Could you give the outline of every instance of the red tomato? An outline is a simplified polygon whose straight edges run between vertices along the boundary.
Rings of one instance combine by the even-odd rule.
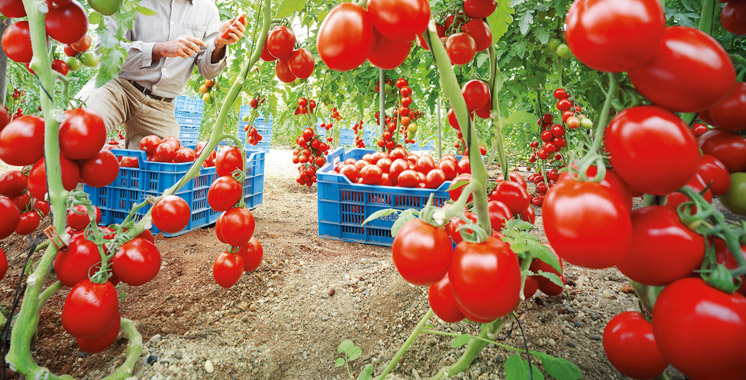
[[[15,205],[19,211],[23,212],[27,209],[27,205],[29,205],[31,197],[29,193],[30,192],[26,192],[16,196],[10,197],[10,199]]]
[[[395,266],[405,280],[415,285],[429,285],[440,281],[448,270],[453,250],[450,239],[446,231],[427,224],[418,219],[407,221],[397,233],[392,246],[392,255]]]
[[[285,83],[291,83],[297,79],[295,75],[291,72],[287,61],[283,59],[277,59],[275,67],[275,72],[278,79]]]
[[[630,249],[631,225],[629,212],[626,207],[612,191],[597,183],[589,182],[579,182],[569,178],[553,186],[543,202],[543,225],[550,244],[563,259],[575,265],[593,269],[599,269],[613,266],[620,262]]]
[[[426,174],[432,170],[434,170],[436,167],[435,163],[432,157],[428,156],[422,156],[417,159],[416,162],[415,170],[421,173]]]
[[[534,209],[530,206],[529,207],[528,207],[521,213],[520,214],[522,220],[529,222],[534,225],[536,217],[536,213]]]
[[[40,200],[34,200],[33,208],[39,213],[42,218],[49,214],[50,210],[50,205],[48,202]]]
[[[657,105],[676,112],[698,112],[708,109],[722,100],[731,92],[736,84],[735,70],[727,53],[717,41],[702,31],[690,27],[674,26],[666,28],[663,39],[654,58],[627,70],[629,78],[637,90],[648,99]],[[636,43],[643,40],[630,39]],[[625,35],[625,39],[630,37]]]
[[[19,222],[14,232],[19,235],[27,235],[35,231],[40,223],[40,217],[36,212],[32,211],[30,212],[22,213],[20,216]]]
[[[28,189],[32,196],[37,199],[45,199],[47,191],[47,184],[46,167],[44,158],[41,158],[32,168],[29,174],[28,185]],[[64,188],[69,191],[75,189],[80,178],[80,169],[77,162],[68,159],[60,155],[60,163],[62,175],[62,183]]]
[[[384,174],[388,174],[390,173],[390,169],[392,162],[389,158],[385,157],[381,158],[376,161],[375,165],[379,166]]]
[[[420,182],[417,171],[408,169],[401,172],[397,178],[397,186],[404,187],[417,187]]]
[[[446,180],[446,176],[444,172],[440,169],[433,169],[426,174],[425,185],[428,188],[432,189],[436,189],[440,187]]]
[[[303,79],[310,77],[314,70],[315,62],[312,54],[306,48],[300,48],[292,51],[287,59],[288,68],[292,74],[298,78]]]
[[[235,207],[225,212],[218,218],[215,229],[216,235],[220,241],[230,245],[240,247],[248,243],[252,236],[255,228],[255,223],[253,215],[248,209]]]
[[[69,68],[66,62],[62,60],[58,59],[54,59],[51,64],[51,68],[64,76],[66,76],[69,71]]]
[[[2,195],[10,197],[18,195],[22,193],[26,190],[27,186],[27,178],[21,170],[12,170],[4,173],[0,175],[0,195]]]
[[[411,41],[405,40],[398,41],[389,39],[380,34],[374,27],[373,30],[373,46],[369,54],[368,59],[372,65],[385,70],[390,70],[400,66],[405,61],[409,54],[412,45]]]
[[[18,166],[32,165],[42,158],[44,153],[44,119],[36,116],[26,115],[15,119],[5,126],[0,132],[0,159],[9,165]]]
[[[548,273],[552,273],[560,277],[563,284],[565,284],[565,282],[562,259],[554,250],[551,246],[545,244],[560,262],[560,273],[550,265],[540,260],[536,259],[533,260],[530,266],[530,270],[536,273],[540,271]],[[541,276],[532,276],[537,279],[539,289],[545,294],[549,296],[555,296],[563,293],[565,288],[557,285],[545,277]]]
[[[88,339],[77,337],[76,340],[81,350],[92,354],[103,351],[113,344],[118,336],[120,328],[121,317],[117,311],[117,315],[114,319],[111,325],[102,336],[94,338]]]
[[[481,80],[471,80],[464,84],[461,90],[463,96],[466,102],[467,107],[469,111],[474,111],[487,105],[491,98],[488,84]],[[474,20],[478,22],[482,20]]]
[[[450,282],[453,293],[461,309],[480,319],[487,320],[493,320],[509,313],[518,304],[521,285],[521,276],[517,256],[512,252],[507,244],[493,237],[489,237],[483,244],[470,243],[463,241],[456,246],[448,272]]]
[[[223,150],[217,155],[215,166],[218,177],[227,176],[231,176],[235,170],[243,171],[245,159],[241,152],[241,150],[235,147],[230,147]]]
[[[610,155],[610,162],[619,176],[635,191],[658,195],[663,195],[676,190],[688,182],[696,172],[699,156],[696,142],[689,128],[680,118],[668,111],[654,106],[640,106],[627,109],[617,114],[607,128],[604,141],[606,148]]]
[[[85,8],[79,3],[74,0],[63,6],[59,6],[55,8],[50,8],[45,18],[45,28],[48,35],[58,41],[64,44],[73,44],[84,38],[88,29],[88,17]]]
[[[13,0],[9,1],[4,1],[0,2],[0,12],[4,15],[9,18],[17,18],[26,17],[26,12],[22,0]]]
[[[20,221],[20,212],[16,205],[7,197],[0,196],[0,212],[3,216],[0,220],[0,239],[3,239],[11,235],[16,229]]]
[[[101,258],[98,245],[84,238],[81,233],[80,238],[73,239],[66,249],[60,251],[55,259],[54,266],[55,273],[59,281],[65,286],[72,287],[84,280],[88,279],[90,273],[91,275],[97,271],[100,266]]]
[[[213,276],[216,282],[222,287],[227,289],[237,283],[243,273],[244,265],[242,257],[240,255],[227,252],[222,252],[216,259],[213,265]]]
[[[59,135],[61,152],[67,158],[79,160],[84,160],[96,156],[103,147],[106,141],[106,129],[103,120],[98,113],[93,110],[83,107],[66,111],[64,114],[64,119],[60,126]]]
[[[213,210],[218,211],[226,211],[231,208],[240,200],[243,190],[240,183],[232,177],[226,176],[218,178],[210,187],[207,195],[208,203]]]
[[[463,239],[461,233],[462,226],[466,225],[465,221],[455,216],[449,223],[446,228],[450,237],[452,241],[456,244],[460,243]],[[464,211],[464,215],[467,219],[476,224],[478,221],[477,215],[468,211]],[[472,231],[469,228],[468,231]]]
[[[492,14],[496,8],[497,4],[495,0],[465,0],[463,4],[464,9],[464,13],[468,16],[475,19],[482,19],[486,18]]]
[[[476,53],[476,43],[473,37],[466,33],[458,32],[460,33],[455,33],[448,37],[445,47],[452,64],[461,65],[468,63],[473,59]]]
[[[191,211],[189,206],[183,198],[173,195],[169,195],[164,197],[154,205],[151,213],[153,224],[160,230],[167,233],[175,233],[184,229],[188,224],[191,218]]]
[[[445,322],[454,323],[458,322],[466,318],[459,308],[456,300],[453,294],[447,272],[446,275],[439,281],[430,285],[428,291],[428,300],[430,306],[438,317]]]
[[[178,163],[193,162],[195,161],[195,152],[190,148],[184,147],[180,147],[175,153],[174,162]]]
[[[292,52],[296,42],[296,38],[293,30],[285,26],[277,26],[267,35],[266,42],[267,50],[272,56],[282,60],[286,59]]]
[[[88,339],[100,337],[107,331],[119,314],[117,293],[113,285],[108,281],[102,284],[96,284],[86,279],[73,286],[66,298],[61,317],[62,325],[67,332],[77,337]]]
[[[730,93],[727,97],[708,110],[708,114],[719,128],[732,131],[746,130],[746,82],[742,83],[738,83],[734,89]]]
[[[580,0],[573,3],[567,15],[565,37],[572,52],[580,61],[594,69],[607,72],[621,72],[644,63],[655,55],[663,37],[665,25],[665,18],[662,6],[657,1],[643,0]]]
[[[527,190],[527,184],[526,180],[523,176],[516,172],[509,172],[508,174],[511,181],[513,181],[521,185],[524,189],[525,190]],[[496,181],[503,181],[504,179],[502,174],[501,174],[497,177]]]
[[[505,224],[509,219],[513,218],[513,214],[508,207],[504,203],[497,201],[489,201],[488,203],[489,217],[492,229],[497,231],[501,231]]]
[[[360,160],[355,162],[355,167],[360,171],[365,167],[370,165],[370,162],[367,161],[363,159]]]
[[[665,207],[675,211],[677,210],[679,205],[690,200],[685,194],[678,192],[669,193],[666,197],[666,202]],[[685,186],[691,188],[700,193],[705,189],[706,185],[705,181],[699,174],[695,174]],[[702,196],[707,202],[712,203],[712,193],[710,189],[708,189]],[[695,212],[696,208],[692,211]]]
[[[732,0],[723,5],[720,15],[721,23],[724,29],[734,34],[738,34],[742,35],[746,34],[746,4],[744,1]]]
[[[103,187],[108,185],[115,181],[119,173],[119,163],[115,155],[108,150],[102,150],[95,156],[81,162],[80,169],[80,180],[86,184],[93,187]]]
[[[439,169],[444,173],[445,177],[448,181],[452,180],[456,177],[458,173],[457,169],[457,165],[455,161],[443,159],[438,164]]]
[[[355,182],[360,178],[360,174],[357,167],[353,164],[344,164],[340,169],[340,174],[343,175],[348,178],[351,182]]]
[[[69,45],[71,49],[72,49],[77,52],[81,52],[81,53],[86,51],[90,48],[92,40],[91,36],[86,34],[79,40]],[[76,54],[71,55],[75,57]]]
[[[714,242],[716,258],[716,262],[719,264],[723,264],[728,269],[735,269],[739,267],[738,263],[733,255],[728,248],[724,240],[715,237]],[[738,290],[739,293],[746,295],[746,277],[740,275],[742,282],[740,287]],[[741,253],[746,259],[746,245],[741,245]]]
[[[142,285],[152,280],[158,274],[161,264],[161,255],[157,248],[152,242],[142,238],[136,238],[121,246],[118,252],[115,254],[112,266],[113,274],[121,281],[129,285],[134,286]]]
[[[499,181],[496,187],[490,195],[490,200],[499,201],[506,205],[510,210],[512,214],[519,214],[529,207],[528,193],[524,187],[517,182],[509,181]]]
[[[2,47],[7,57],[14,61],[27,64],[31,61],[33,55],[28,21],[18,21],[11,24],[7,27],[2,36]]]
[[[171,162],[175,158],[176,150],[172,144],[166,143],[160,143],[156,148],[154,153],[152,157],[154,162]]]
[[[368,0],[367,5],[367,9],[372,23],[376,30],[380,32],[383,36],[391,40],[398,41],[413,41],[417,35],[423,34],[426,30],[430,17],[430,4],[428,0]]]
[[[620,314],[611,319],[604,330],[603,337],[604,350],[609,360],[615,368],[625,375],[637,379],[650,379],[658,377],[668,366],[668,362],[661,352],[656,343],[652,325],[637,311],[628,311]]]
[[[628,253],[617,265],[620,271],[631,279],[642,284],[654,286],[664,286],[689,275],[701,265],[705,252],[704,239],[681,223],[676,212],[664,206],[650,206],[634,210],[631,214],[632,228],[632,235],[630,248]]]
[[[72,210],[68,210],[66,217],[66,221],[68,226],[76,231],[80,231],[86,228],[90,223],[90,218],[87,209],[85,205],[75,205]],[[96,206],[92,206],[94,210],[96,218],[96,224],[100,223],[102,215],[100,209]]]
[[[468,183],[464,184],[464,185],[452,190],[449,190],[449,195],[452,201],[457,201],[461,195],[465,187],[468,186]],[[462,181],[467,181],[467,182],[471,180],[471,174],[466,173],[464,174],[460,174],[454,178],[451,183],[451,187]],[[473,195],[469,195],[469,203],[473,199]]]
[[[381,184],[383,172],[379,166],[375,165],[368,164],[360,170],[360,174],[365,184],[373,185],[377,185]]]
[[[684,278],[673,283],[663,289],[656,301],[652,316],[653,331],[658,347],[671,364],[688,377],[695,379],[744,379],[746,372],[746,363],[742,359],[742,353],[746,351],[746,297],[738,293],[730,294],[724,293],[709,286],[700,278]],[[691,328],[691,326],[702,326],[707,328]]]
[[[261,55],[261,59],[267,62],[271,62],[277,60],[277,58],[271,55],[267,49],[266,38],[263,46]],[[254,105],[252,108],[256,108]]]
[[[161,143],[161,139],[157,136],[153,135],[149,135],[141,139],[140,144],[140,150],[144,150],[147,156],[153,156],[155,153],[157,148]]]
[[[464,156],[459,160],[457,165],[458,173],[461,174],[471,174],[470,163],[468,156]]]
[[[633,197],[632,193],[625,182],[611,169],[607,168],[605,177],[603,179],[600,183],[602,186],[610,190],[619,197],[620,201],[626,206],[628,210],[632,210],[633,201]],[[586,173],[587,178],[592,179],[597,175],[597,167],[594,165],[589,167]],[[557,181],[563,181],[571,177],[568,172],[563,172],[559,177]]]
[[[698,140],[698,144],[704,154],[712,155],[722,162],[728,169],[730,173],[746,171],[746,138],[737,134],[727,131],[715,129],[703,134]]]
[[[373,46],[373,26],[369,12],[359,5],[348,3],[343,3],[334,7],[324,20],[318,30],[316,45],[319,56],[330,69],[340,71],[347,71],[357,68],[367,59]]]
[[[483,51],[489,48],[492,44],[493,38],[491,30],[488,24],[481,19],[474,19],[469,21],[461,27],[462,31],[470,35],[474,39],[477,52]]]
[[[254,237],[252,237],[247,244],[241,247],[237,254],[241,256],[243,260],[244,268],[243,266],[244,272],[248,273],[257,269],[261,262],[263,257],[263,249],[261,245],[258,240]]]

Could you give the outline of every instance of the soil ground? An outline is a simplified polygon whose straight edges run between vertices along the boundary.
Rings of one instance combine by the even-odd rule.
[[[264,262],[255,272],[244,274],[238,284],[227,290],[218,286],[212,278],[211,265],[224,246],[216,239],[213,228],[205,228],[173,238],[155,237],[164,261],[159,275],[147,285],[126,288],[126,299],[121,305],[121,315],[135,321],[146,346],[132,376],[144,379],[349,379],[346,368],[334,368],[338,343],[347,338],[362,348],[363,355],[350,366],[355,377],[364,364],[373,363],[375,375],[380,373],[428,309],[427,288],[408,285],[397,273],[391,260],[389,248],[318,238],[316,190],[296,185],[290,150],[272,150],[266,158],[264,203],[253,211],[257,225],[255,235],[264,247]],[[637,303],[624,278],[616,269],[593,271],[566,265],[567,292],[559,297],[536,296],[523,304],[518,315],[530,348],[568,359],[577,364],[587,379],[624,379],[607,361],[600,341],[606,321],[622,311],[636,309]],[[122,336],[105,352],[91,356],[79,350],[74,338],[61,329],[60,312],[67,292],[63,290],[54,295],[45,306],[32,352],[37,361],[57,374],[68,373],[80,379],[101,379],[123,361],[127,342]],[[433,335],[420,335],[395,370],[396,376],[412,380],[434,375],[438,369],[455,361],[464,350],[450,348],[451,338]],[[0,306],[9,309],[29,238],[11,237],[0,244],[9,255],[10,271],[0,285]],[[491,346],[483,351],[468,372],[452,377],[456,379],[504,379],[503,364],[511,352]],[[445,331],[478,333],[477,325],[467,322],[446,324],[432,317],[433,328]],[[522,347],[521,331],[516,327],[503,343]],[[684,378],[669,369],[672,380]]]

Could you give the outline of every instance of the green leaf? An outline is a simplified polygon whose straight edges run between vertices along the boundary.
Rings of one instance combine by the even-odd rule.
[[[448,189],[449,192],[456,189],[460,188],[469,184],[471,182],[468,180],[461,180],[451,184],[451,185]]]
[[[279,7],[275,16],[278,20],[280,18],[284,18],[288,17],[292,15],[296,12],[302,10],[305,4],[305,0],[284,0]]]
[[[345,360],[342,358],[337,358],[335,361],[335,367],[340,367],[344,365],[345,365]]]
[[[411,220],[415,219],[419,215],[419,211],[410,209],[402,212],[399,217],[394,223],[391,230],[392,237],[395,237],[398,232],[405,224]]]
[[[505,368],[506,380],[528,380],[532,379],[531,375],[533,375],[533,380],[543,380],[545,379],[539,368],[532,364],[531,367],[532,371],[529,373],[529,368],[528,361],[522,359],[519,354],[514,354],[509,357],[505,364]]]
[[[348,351],[349,358],[348,356],[348,361],[353,361],[359,358],[362,354],[362,350],[359,346],[355,346]]]
[[[528,32],[530,27],[533,23],[533,17],[532,12],[531,14],[529,10],[520,18],[519,23],[519,30],[521,34],[525,36]]]
[[[367,364],[360,373],[357,378],[357,380],[371,380],[372,378],[372,374],[373,368],[372,364]]]
[[[508,26],[514,21],[512,16],[515,12],[511,5],[510,1],[499,1],[497,9],[486,19],[492,32],[493,38],[493,44],[498,42],[508,31]]]
[[[363,225],[373,220],[381,218],[388,216],[392,214],[401,212],[401,210],[391,209],[383,209],[385,210],[380,210],[375,212],[368,217],[362,224]]]
[[[542,352],[531,351],[532,355],[540,360],[544,369],[548,375],[558,380],[578,380],[583,378],[582,371],[572,362],[563,358],[557,358]]]
[[[505,121],[505,125],[514,124],[521,124],[525,123],[529,124],[534,123],[536,119],[534,115],[524,110],[519,110],[511,113]]]
[[[536,275],[544,277],[548,279],[558,286],[559,286],[564,289],[564,284],[559,276],[554,273],[550,272],[545,272],[541,270],[536,274]]]
[[[532,30],[534,34],[541,44],[545,44],[549,41],[550,35],[550,33],[548,29],[542,27],[538,27]]]
[[[469,343],[469,341],[473,338],[469,335],[465,334],[462,334],[453,339],[454,340],[450,343],[452,348],[456,348],[461,347]]]
[[[98,24],[100,23],[102,19],[101,14],[97,13],[99,12],[92,11],[89,15],[89,23],[92,24]]]
[[[139,5],[135,5],[135,10],[140,13],[146,16],[152,16],[156,14],[156,11],[150,9]]]
[[[347,339],[344,339],[339,345],[337,349],[337,352],[341,354],[342,353],[348,352],[353,346],[354,348],[354,344],[351,340]]]
[[[535,244],[527,243],[529,251],[534,258],[542,261],[550,265],[554,269],[560,272],[561,268],[560,265],[559,260],[555,254],[545,245],[537,242],[532,242]]]

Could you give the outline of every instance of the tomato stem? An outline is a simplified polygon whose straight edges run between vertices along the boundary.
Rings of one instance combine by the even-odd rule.
[[[384,370],[379,377],[379,380],[385,379],[386,375],[390,373],[420,333],[423,332],[423,328],[427,322],[432,316],[434,313],[431,308],[423,317],[416,326],[408,338],[400,348]]]
[[[497,342],[488,338],[497,334],[505,324],[504,318],[500,318],[482,327],[479,336],[472,336],[465,351],[456,363],[445,367],[439,370],[430,380],[441,380],[467,370],[480,352],[486,347],[491,344],[510,350],[517,352],[526,352],[520,349]],[[461,334],[456,334],[430,330],[424,331],[431,334],[457,337]]]
[[[508,173],[508,167],[507,156],[505,150],[503,136],[503,131],[504,123],[501,117],[499,98],[499,81],[498,79],[500,75],[499,64],[496,58],[494,45],[491,44],[489,48],[490,68],[490,93],[491,97],[490,101],[492,110],[491,113],[492,122],[495,128],[495,134],[496,136],[495,143],[499,161],[504,180],[510,181],[510,177]]]
[[[663,288],[664,287],[658,287],[645,285],[634,281],[633,280],[629,280],[640,302],[643,312],[648,320],[652,315],[653,307],[656,301],[658,295]]]
[[[60,281],[56,281],[46,289],[42,292],[38,298],[38,309],[40,310],[45,302],[58,290],[60,289],[62,285]]]
[[[381,139],[383,139],[383,135],[386,131],[385,112],[385,97],[384,70],[379,68],[379,120],[381,135]],[[381,152],[385,152],[386,148],[385,142],[384,146],[380,147]]]
[[[129,341],[127,348],[126,358],[123,364],[103,380],[120,380],[132,376],[133,369],[141,355],[143,347],[142,338],[141,334],[137,330],[134,323],[129,319],[125,318],[121,318],[120,323],[120,328]]]

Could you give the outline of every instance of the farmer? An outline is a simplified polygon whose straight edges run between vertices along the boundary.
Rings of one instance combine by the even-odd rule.
[[[139,142],[143,137],[154,134],[162,138],[168,136],[179,137],[179,126],[175,118],[174,98],[179,95],[189,79],[195,64],[203,77],[213,79],[226,67],[226,47],[239,41],[245,32],[245,26],[238,22],[231,26],[231,20],[221,24],[217,7],[211,0],[140,0],[139,5],[155,11],[155,15],[149,16],[137,13],[133,28],[125,33],[124,39],[132,42],[121,42],[121,46],[127,50],[128,56],[122,66],[118,76],[99,88],[95,88],[95,79],[88,82],[77,96],[85,101],[88,107],[98,112],[104,120],[107,130],[111,131],[123,123],[126,129],[126,149],[139,149]],[[113,32],[117,30],[116,22],[111,18],[106,18],[107,27]]]

